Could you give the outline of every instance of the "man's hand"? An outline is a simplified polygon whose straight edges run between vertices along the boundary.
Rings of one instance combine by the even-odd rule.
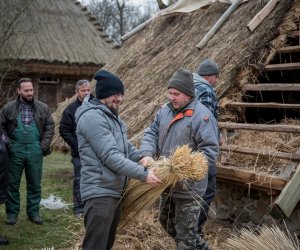
[[[142,158],[139,162],[139,164],[145,167],[147,167],[147,163],[153,161],[153,158],[149,156],[146,156]]]
[[[162,183],[162,181],[158,178],[155,176],[155,168],[153,169],[149,169],[148,175],[147,176],[146,181],[149,185],[153,187],[157,187],[161,185]]]

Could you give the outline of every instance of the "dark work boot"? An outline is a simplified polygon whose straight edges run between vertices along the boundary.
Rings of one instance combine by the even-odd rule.
[[[9,243],[9,242],[5,237],[1,236],[0,237],[0,245],[8,245]]]
[[[8,215],[6,219],[6,224],[11,225],[15,225],[17,222],[17,217],[13,215]]]
[[[40,215],[36,215],[32,217],[29,217],[29,220],[34,223],[38,225],[42,225],[43,224],[43,220],[41,219]]]

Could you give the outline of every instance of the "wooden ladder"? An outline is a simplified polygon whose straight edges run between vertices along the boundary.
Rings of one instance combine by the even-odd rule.
[[[266,191],[272,195],[279,194],[288,182],[289,178],[276,177],[272,176],[267,176],[250,172],[241,171],[235,168],[222,165],[222,161],[218,163],[218,172],[217,176],[220,181],[229,182],[227,181],[243,184],[251,183],[254,188]],[[244,130],[265,131],[275,132],[296,133],[300,133],[300,126],[292,125],[272,124],[254,124],[244,123],[222,122],[217,123],[221,129],[221,133],[226,136],[228,130]],[[261,155],[270,156],[281,159],[288,159],[300,163],[300,154],[299,150],[293,153],[273,152],[230,145],[224,145],[220,147],[221,152],[234,152],[246,155]],[[298,83],[270,83],[248,84],[243,85],[243,89],[245,92],[250,91],[258,92],[269,91],[288,91],[292,92],[296,91],[300,91],[300,82]],[[226,107],[230,107],[234,109],[239,108],[255,108],[296,109],[300,109],[300,103],[282,103],[276,101],[272,102],[230,102],[226,104]],[[290,63],[270,64],[265,67],[266,72],[272,71],[295,70],[300,69],[300,62],[288,62]],[[300,52],[300,45],[295,45],[281,48],[278,51],[278,55],[290,53],[291,54]],[[300,42],[300,35],[299,30],[294,32],[291,35],[299,39]]]
[[[229,166],[222,165],[222,158],[218,163],[218,171],[217,176],[219,181],[228,182],[234,182],[238,184],[246,185],[251,184],[252,187],[266,192],[271,195],[279,194],[286,184],[288,182],[288,178],[287,178],[257,174],[252,172],[242,171],[233,167]],[[265,131],[272,132],[299,133],[300,135],[300,126],[292,125],[282,125],[278,124],[274,125],[264,124],[235,123],[231,122],[219,122],[218,124],[221,130],[222,135],[226,138],[227,130],[251,130],[259,132]],[[222,157],[222,153],[226,152],[230,152],[242,154],[246,155],[263,156],[271,156],[279,159],[283,159],[292,160],[296,162],[300,162],[300,152],[291,153],[287,153],[274,151],[254,149],[254,148],[241,147],[233,145],[226,145],[226,142],[225,145],[220,146],[221,156]]]

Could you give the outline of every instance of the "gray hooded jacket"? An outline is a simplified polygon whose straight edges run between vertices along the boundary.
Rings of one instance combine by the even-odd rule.
[[[175,116],[173,111],[169,108],[167,104],[163,105],[161,109],[157,113],[153,122],[149,128],[145,132],[140,149],[141,156],[150,156],[155,158],[161,156],[168,157],[179,146],[187,144],[191,147],[193,151],[199,151],[204,153],[208,160],[209,166],[215,162],[219,150],[217,126],[216,120],[209,110],[195,98],[185,109],[186,110],[191,109],[193,112],[192,116],[184,116],[170,125],[172,120]],[[192,198],[198,196],[203,196],[206,190],[207,184],[207,177],[204,180],[198,181],[189,180],[184,186],[183,183],[178,183],[170,196],[181,198]],[[189,190],[183,187],[187,186]]]
[[[138,152],[132,144],[128,141],[126,133],[126,128],[123,121],[112,113],[109,108],[96,99],[90,99],[89,96],[84,99],[83,103],[77,110],[75,114],[75,119],[77,123],[76,133],[78,138],[78,148],[82,166],[81,173],[81,180],[80,187],[82,200],[85,201],[92,198],[108,196],[118,198],[120,198],[126,183],[126,177],[137,179],[144,181],[148,174],[148,170],[136,162],[140,159]]]

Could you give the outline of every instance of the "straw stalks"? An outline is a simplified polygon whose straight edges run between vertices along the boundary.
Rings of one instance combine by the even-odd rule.
[[[206,175],[208,168],[207,159],[201,152],[192,152],[190,148],[186,145],[178,147],[170,159],[165,158],[161,158],[157,161],[151,162],[149,168],[156,168],[156,176],[162,180],[163,184],[158,187],[153,188],[147,183],[136,180],[130,180],[129,184],[123,197],[122,212],[122,216],[120,226],[122,228],[131,220],[137,216],[142,210],[150,209],[162,193],[169,187],[174,187],[177,182],[181,181],[183,182],[191,179],[197,181],[202,180]],[[186,184],[185,186],[188,191],[188,187]]]
[[[279,229],[275,224],[270,228],[264,225],[261,230],[255,231],[248,229],[241,229],[241,236],[233,236],[227,240],[227,242],[223,244],[229,248],[227,249],[234,250],[287,250],[285,249],[291,250],[295,250],[299,249],[299,243],[296,239],[295,241],[290,234],[287,234]]]

